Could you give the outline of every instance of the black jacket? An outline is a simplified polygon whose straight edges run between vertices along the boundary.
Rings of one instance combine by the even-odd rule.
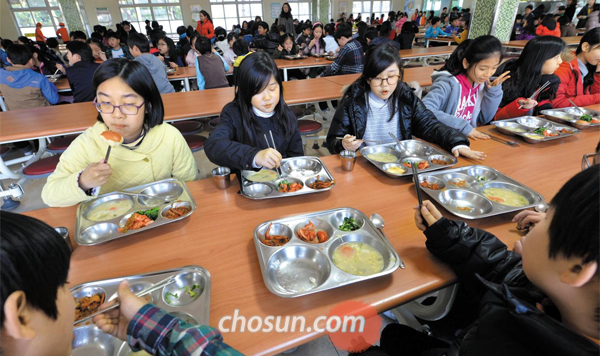
[[[412,49],[412,45],[414,40],[415,34],[413,33],[401,33],[396,36],[395,41],[399,43],[400,43],[400,49]]]
[[[184,37],[185,38],[180,39],[177,45],[178,55],[181,59],[183,64],[187,66],[187,63],[185,59],[188,53],[192,48],[191,49],[191,44],[188,38]]]
[[[258,152],[268,148],[263,134],[266,134],[271,145],[271,138],[268,131],[271,130],[278,150],[284,158],[302,156],[304,155],[302,141],[297,124],[297,119],[289,107],[285,107],[285,118],[274,117],[268,118],[253,117],[258,121],[257,136],[253,137],[251,145],[242,143],[244,129],[239,108],[235,102],[231,102],[224,107],[221,113],[221,119],[217,127],[210,135],[205,144],[205,152],[210,161],[220,166],[225,166],[235,170],[252,170],[252,162]],[[294,131],[289,137],[285,137],[279,126],[275,124],[275,120],[289,120],[292,125]]]
[[[480,298],[479,318],[459,343],[453,346],[456,350],[447,354],[499,356],[504,355],[516,356],[527,355],[561,356],[598,355],[600,351],[599,346],[583,336],[569,329],[552,317],[536,308],[536,303],[541,303],[546,297],[539,289],[528,280],[523,271],[521,255],[507,249],[506,245],[499,240],[492,234],[482,230],[471,228],[465,223],[442,218],[425,231],[427,249],[438,258],[451,266],[462,286]]]
[[[90,62],[85,63],[81,61],[72,66],[66,68],[67,73],[66,73],[74,98],[74,102],[82,102],[93,101],[96,95],[92,82],[93,77],[96,70],[101,64]]]
[[[438,121],[432,112],[428,110],[420,100],[404,82],[398,82],[400,92],[398,106],[400,117],[400,140],[410,139],[412,134],[422,139],[439,145],[449,151],[459,145],[469,145],[468,138],[458,131],[451,128]],[[338,153],[344,150],[341,141],[335,137],[342,137],[347,134],[353,135],[360,139],[364,136],[367,122],[366,101],[366,88],[362,88],[360,84],[354,83],[349,87],[337,109],[327,136],[327,144],[329,151],[333,154]]]
[[[279,44],[279,34],[270,31],[264,36],[254,42],[255,47],[263,50],[273,56],[274,51],[278,48]]]

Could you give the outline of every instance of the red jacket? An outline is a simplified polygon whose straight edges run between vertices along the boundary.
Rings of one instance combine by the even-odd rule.
[[[569,99],[579,106],[587,106],[600,103],[600,73],[595,72],[593,84],[584,91],[583,84],[583,79],[579,67],[578,59],[576,57],[570,62],[562,62],[555,73],[560,79],[560,83],[555,98],[552,102],[552,107],[557,108],[570,107]]]
[[[527,98],[520,97],[500,108],[498,110],[493,120],[502,120],[529,115],[532,109],[519,108],[520,106],[518,103],[519,100],[524,100]],[[550,104],[550,100],[546,99],[539,102],[537,106],[538,108],[544,105]],[[546,92],[550,88],[546,88],[542,92]],[[533,99],[537,100],[541,93]]]
[[[536,30],[536,35],[541,36],[555,36],[560,38],[561,34],[560,27],[557,25],[554,30],[550,30],[546,27],[542,25],[539,25]]]
[[[199,34],[208,38],[211,39],[215,36],[213,23],[207,19],[203,23],[200,21],[197,22],[197,26],[196,29]]]

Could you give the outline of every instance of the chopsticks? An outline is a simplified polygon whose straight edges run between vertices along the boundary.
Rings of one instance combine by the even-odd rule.
[[[535,99],[539,93],[540,93],[550,85],[550,81],[548,81],[543,85],[531,95],[528,99],[531,100]],[[522,107],[522,105],[520,105],[519,108],[520,110]]]
[[[363,142],[367,143],[382,144],[382,141],[374,140],[366,140],[362,139]],[[342,140],[345,138],[343,137],[337,137],[334,139],[338,140]]]
[[[274,139],[271,130],[269,130],[269,133],[272,141],[273,147],[273,149],[277,150],[276,147]],[[278,175],[280,179],[283,175],[279,167],[275,167],[276,171],[278,174]],[[271,148],[266,134],[264,134],[264,137],[268,148]]]
[[[174,282],[175,280],[175,275],[173,275],[157,283],[150,287],[135,294],[138,297],[140,297],[150,293],[156,290],[164,287]],[[120,306],[120,302],[118,300],[114,305],[85,317],[74,322],[74,325],[77,325],[92,318],[96,316],[117,308]]]
[[[420,182],[418,176],[417,169],[418,171],[417,163],[412,161],[411,165],[413,173],[413,178],[416,189],[419,205],[419,213],[421,213],[421,209],[423,205],[423,202],[421,192]],[[422,217],[423,223],[428,228],[428,224],[424,217]]]
[[[508,145],[512,147],[515,147],[519,146],[519,143],[517,142],[506,140],[500,138],[492,135],[488,133],[486,133],[491,139],[504,144]]]

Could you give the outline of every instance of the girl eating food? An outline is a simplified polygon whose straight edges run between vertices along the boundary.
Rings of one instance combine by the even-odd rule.
[[[303,147],[295,116],[289,107],[284,103],[282,81],[277,66],[271,57],[266,52],[257,52],[247,56],[241,63],[237,75],[237,82],[245,85],[235,87],[235,99],[223,108],[220,122],[205,143],[205,152],[210,161],[218,165],[229,167],[236,170],[244,170],[259,169],[263,167],[272,169],[280,166],[283,157],[303,156]],[[277,151],[273,147],[270,133],[272,133]],[[269,145],[265,139],[265,134],[268,139]]]
[[[164,110],[160,94],[147,69],[139,63],[122,58],[104,62],[95,73],[93,80],[96,96],[94,104],[98,112],[98,122],[74,140],[62,155],[55,171],[50,175],[42,193],[42,199],[47,205],[55,207],[73,205],[91,198],[95,195],[116,191],[172,177],[185,181],[196,180],[198,172],[194,158],[182,135],[171,125],[163,124]],[[109,144],[103,132],[112,131],[123,137],[122,146],[111,143],[110,164],[104,161]]]
[[[441,123],[402,80],[403,72],[400,56],[395,47],[385,44],[369,49],[366,55],[363,74],[347,89],[337,110],[327,136],[327,144],[331,153],[338,153],[344,150],[356,150],[362,146],[365,140],[387,143],[395,142],[388,132],[392,133],[401,140],[410,139],[412,135],[439,145],[457,156],[461,154],[467,158],[484,159],[485,155],[481,152],[469,150],[469,142],[465,135]],[[343,140],[335,139],[344,136]]]

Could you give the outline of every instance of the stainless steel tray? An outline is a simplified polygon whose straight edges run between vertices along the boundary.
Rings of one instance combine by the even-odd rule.
[[[474,165],[457,168],[440,172],[419,174],[419,180],[421,184],[425,179],[429,183],[437,184],[440,189],[436,190],[421,186],[423,191],[454,215],[467,219],[476,219],[499,215],[541,205],[546,206],[545,199],[534,190],[506,176],[493,168],[481,165]],[[528,202],[527,205],[518,207],[505,205],[489,199],[483,195],[483,191],[488,188],[503,188],[523,195]],[[466,182],[462,188],[455,185],[461,180]]]
[[[567,108],[543,110],[540,113],[546,116],[547,119],[557,122],[564,123],[568,123],[573,126],[581,130],[590,128],[600,126],[600,123],[592,124],[586,124],[578,123],[577,121],[582,114],[578,109],[573,107]],[[585,113],[590,115],[594,118],[600,119],[600,112],[594,110],[581,108]]]
[[[335,185],[335,180],[325,165],[319,158],[310,156],[295,157],[283,159],[281,164],[282,178],[275,179],[267,182],[254,182],[249,180],[248,177],[257,172],[245,170],[241,172],[242,180],[241,195],[247,198],[256,200],[287,197],[321,192],[331,190]],[[283,180],[290,182],[298,182],[303,184],[302,188],[296,192],[284,193],[278,191],[278,184]],[[330,187],[321,189],[312,189],[307,186],[313,183],[318,175],[321,181],[333,182]]]
[[[534,144],[558,139],[572,136],[580,133],[580,130],[568,126],[562,125],[534,116],[526,116],[500,121],[495,121],[491,124],[495,125],[497,130],[505,134],[518,136],[527,142]],[[554,134],[558,134],[558,136],[545,136],[534,133],[533,131],[541,127],[545,127]],[[567,133],[561,132],[566,129]]]
[[[291,60],[306,59],[307,57],[306,55],[302,55],[298,54],[299,55],[286,55],[285,54],[284,59]]]
[[[440,150],[422,141],[416,140],[404,140],[401,147],[394,143],[372,146],[363,147],[360,151],[361,155],[365,157],[370,162],[390,177],[397,178],[407,176],[412,176],[412,169],[403,165],[404,162],[411,162],[428,161],[429,167],[418,172],[427,172],[447,168],[456,164],[457,160],[454,156],[446,152]],[[393,155],[398,159],[394,162],[390,163],[383,163],[371,159],[367,156],[373,153],[388,153]],[[406,171],[402,174],[396,174],[388,172],[387,169],[394,166],[399,167]],[[444,165],[431,163],[436,158],[444,161],[448,164]]]
[[[401,261],[399,256],[382,231],[378,230],[362,212],[352,208],[339,208],[331,210],[311,213],[265,222],[259,225],[254,232],[254,241],[265,285],[274,294],[281,297],[291,298],[323,291],[374,278],[393,273],[400,265]],[[332,255],[336,248],[347,242],[361,242],[366,243],[375,248],[383,257],[383,269],[378,273],[366,276],[355,275],[345,272],[337,267],[333,262]],[[305,226],[310,220],[319,229],[325,230],[329,236],[329,240],[319,244],[307,243],[300,239],[296,235],[297,230]],[[268,246],[263,243],[267,229],[272,222],[271,234],[291,237],[291,240],[282,246],[274,247]],[[338,230],[339,226],[343,221],[344,217],[353,217],[362,228],[350,232]]]
[[[169,200],[169,203],[157,203],[141,197],[135,197],[119,193],[108,193],[91,200],[82,203],[78,205],[74,239],[77,244],[90,246],[103,243],[184,219],[192,214],[196,208],[196,204],[189,191],[186,184],[174,178],[167,179],[123,190],[124,192],[139,193],[163,197]],[[110,220],[97,222],[87,219],[87,213],[100,204],[112,200],[128,200],[133,204],[132,208],[126,213]],[[127,218],[136,211],[147,210],[158,206],[160,210],[159,216],[154,222],[145,227],[128,231],[124,233],[119,232],[118,228],[124,227]],[[191,208],[190,213],[175,219],[168,219],[162,216],[172,205],[177,206],[185,206]]]
[[[88,282],[76,286],[70,289],[76,299],[104,292],[106,301],[115,298],[119,282],[125,279],[129,280],[131,290],[137,292],[172,275],[177,275],[174,283],[152,293],[147,297],[152,304],[165,310],[171,314],[194,325],[208,325],[209,319],[211,280],[211,276],[205,268],[198,266],[185,266],[183,267],[143,274]],[[89,320],[82,325],[75,325],[72,356],[79,356],[97,354],[92,351],[103,351],[98,354],[113,356],[125,356],[130,354],[131,350],[127,343],[107,334],[105,334]],[[201,290],[195,298],[191,298],[183,290],[184,286],[190,287],[195,284],[199,285]],[[171,297],[168,304],[165,298],[167,292],[179,294],[179,298]]]

